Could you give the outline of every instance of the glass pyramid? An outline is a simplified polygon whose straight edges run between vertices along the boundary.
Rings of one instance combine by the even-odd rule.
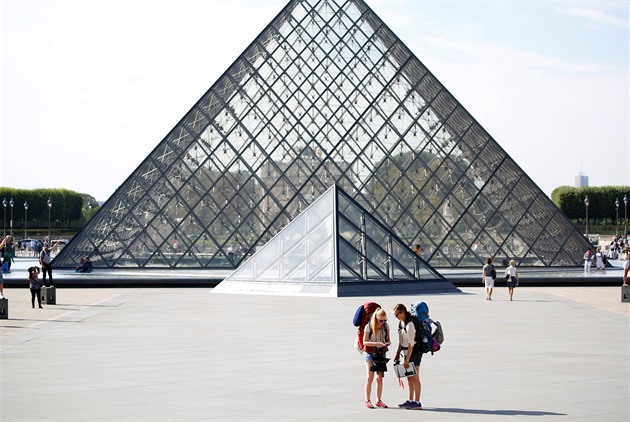
[[[90,256],[95,267],[234,268],[274,236],[334,183],[343,188],[351,197],[409,245],[421,244],[424,259],[434,267],[480,266],[488,256],[497,261],[514,258],[520,266],[576,266],[589,243],[552,202],[376,14],[361,0],[291,0],[148,156],[54,260],[55,267],[73,267],[82,256]]]
[[[417,293],[442,290],[455,290],[455,286],[448,282],[398,238],[357,203],[340,188],[335,184],[214,289],[218,293],[268,293],[332,295],[338,296],[391,294],[396,292]]]

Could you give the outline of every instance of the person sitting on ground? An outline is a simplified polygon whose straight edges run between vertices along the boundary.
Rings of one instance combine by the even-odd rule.
[[[87,257],[85,261],[85,271],[83,272],[91,273],[93,269],[92,263],[89,257]]]
[[[85,261],[83,257],[81,257],[79,262],[76,266],[75,268],[75,272],[83,272],[83,269],[85,265]]]
[[[77,264],[75,271],[78,272],[88,273],[92,272],[92,264],[89,258],[81,258],[79,264]]]

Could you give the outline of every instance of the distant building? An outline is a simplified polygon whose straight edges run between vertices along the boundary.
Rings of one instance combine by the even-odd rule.
[[[575,178],[575,187],[588,187],[589,183],[588,176],[581,172]]]

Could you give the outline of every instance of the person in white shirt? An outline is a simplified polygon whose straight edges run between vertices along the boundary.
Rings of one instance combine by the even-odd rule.
[[[518,286],[519,283],[518,270],[517,271],[515,260],[510,260],[509,265],[508,269],[507,267],[504,274],[509,275],[509,280],[507,280],[507,284],[509,291],[509,300],[512,301],[513,297],[514,288]]]
[[[416,369],[415,374],[407,377],[408,385],[408,400],[398,406],[404,408],[411,410],[421,410],[422,406],[420,401],[421,385],[419,374],[422,353],[420,349],[420,345],[415,342],[416,335],[416,331],[413,319],[414,318],[403,304],[397,304],[394,308],[394,315],[399,321],[399,343],[395,358],[395,362],[399,361],[401,352],[403,353],[404,359],[404,367],[408,368],[412,362]]]

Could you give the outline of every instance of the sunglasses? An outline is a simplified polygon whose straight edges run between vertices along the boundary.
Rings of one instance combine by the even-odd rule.
[[[378,319],[377,318],[378,322],[382,323],[387,322],[387,319],[381,320],[383,319]]]

